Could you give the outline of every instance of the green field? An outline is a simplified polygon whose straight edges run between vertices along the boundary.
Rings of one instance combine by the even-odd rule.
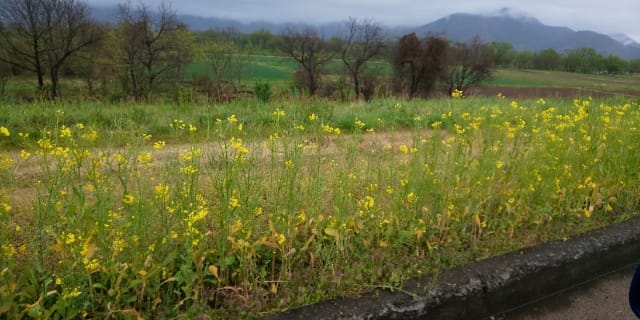
[[[238,57],[238,63],[244,64],[242,68],[247,71],[244,80],[248,82],[257,81],[267,81],[273,83],[283,84],[292,80],[292,76],[296,69],[295,62],[287,58],[275,56],[248,56]],[[202,74],[212,74],[212,69],[209,64],[202,62],[190,64],[187,70],[187,75]]]
[[[340,296],[351,296],[377,288],[397,288],[408,278],[426,274],[437,276],[442,270],[547,241],[564,238],[636,216],[640,199],[640,104],[619,98],[605,100],[541,99],[516,101],[498,98],[465,98],[402,101],[377,99],[369,103],[316,100],[285,100],[267,104],[248,99],[227,104],[186,105],[37,102],[22,105],[0,104],[0,298],[0,318],[254,318]]]
[[[616,93],[634,95],[640,94],[640,75],[593,75],[554,71],[509,69],[498,69],[492,78],[481,85],[492,87],[533,87],[570,88],[586,90],[592,90],[605,93]],[[287,87],[291,84],[293,75],[298,65],[290,59],[285,57],[269,56],[251,56],[250,58],[244,57],[240,60],[249,64],[243,83],[249,85],[256,81],[262,81],[269,82],[281,87]],[[386,61],[372,61],[369,66],[372,72],[383,79],[391,75],[391,66]],[[335,78],[342,73],[342,61],[335,59],[326,66],[330,78]],[[188,69],[188,74],[203,73],[209,73],[210,69],[203,63],[193,63]]]
[[[245,83],[253,83],[253,81],[259,81],[268,82],[282,86],[290,84],[293,79],[293,75],[297,69],[297,65],[292,59],[278,56],[262,56],[257,55],[248,57],[246,56],[238,57],[238,62],[244,65],[242,68],[246,71],[243,79]],[[204,74],[212,75],[212,68],[205,62],[191,63],[187,70],[187,75]],[[391,73],[391,69],[388,63],[381,61],[372,61],[369,65],[369,69],[375,74],[381,76],[387,76]],[[333,59],[326,66],[326,70],[330,77],[334,78],[342,73],[342,61],[338,59]]]
[[[599,91],[606,91],[622,93],[631,92],[640,92],[640,75],[628,75],[624,76],[616,75],[593,75],[555,71],[530,70],[508,69],[498,69],[493,78],[486,83],[487,86],[534,87],[545,87],[568,88],[589,89]]]
[[[633,97],[640,97],[640,75],[593,75],[555,71],[508,69],[497,69],[493,77],[481,84],[482,87],[493,88],[542,88],[573,89],[597,92],[606,95],[621,95]],[[241,66],[241,75],[239,83],[237,75],[230,75],[225,79],[236,84],[239,90],[252,91],[256,82],[270,83],[276,93],[285,93],[289,91],[293,83],[294,74],[297,68],[297,64],[289,58],[278,56],[253,55],[234,57]],[[40,96],[35,80],[22,77],[16,77],[8,81],[5,90],[5,98],[17,100],[30,100]],[[67,99],[80,99],[97,93],[89,93],[85,83],[79,79],[65,79],[60,85],[63,96]],[[392,72],[391,67],[386,61],[371,61],[368,68],[381,84],[388,80]],[[208,75],[213,77],[211,64],[203,62],[193,62],[186,67],[187,80],[196,75]],[[335,86],[340,77],[344,76],[340,59],[334,59],[326,66],[327,74],[325,78]],[[165,92],[156,96],[166,100],[176,94]],[[123,98],[120,93],[111,93],[117,102]],[[121,90],[117,86],[111,85],[109,90]]]

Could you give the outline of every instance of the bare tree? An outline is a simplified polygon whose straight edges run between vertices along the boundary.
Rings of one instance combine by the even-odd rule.
[[[474,37],[470,42],[455,44],[450,51],[448,67],[445,77],[445,85],[450,96],[456,90],[465,91],[468,87],[479,83],[491,77],[495,66],[493,56],[490,47],[480,41],[479,37]]]
[[[50,95],[54,98],[58,96],[58,87],[60,71],[64,64],[70,57],[86,47],[96,42],[99,37],[95,24],[89,20],[90,15],[86,3],[74,0],[53,0],[49,1],[44,1],[45,5],[46,17],[44,25],[45,29],[44,36],[46,51],[46,57],[49,75],[51,83]]]
[[[0,97],[4,97],[6,85],[11,75],[11,73],[10,66],[5,63],[0,61]]]
[[[362,83],[362,74],[366,67],[367,62],[379,54],[384,45],[383,28],[378,24],[368,19],[359,19],[350,17],[346,24],[348,31],[344,41],[344,46],[341,53],[342,60],[352,80],[355,95],[358,97],[363,93]]]
[[[406,92],[409,97],[414,97],[420,94],[429,94],[436,83],[442,76],[446,67],[447,53],[449,47],[448,43],[445,39],[434,36],[430,36],[422,40],[417,37],[415,33],[404,35],[399,41],[393,57],[392,65],[394,69],[394,81],[397,90]]]
[[[304,79],[305,85],[310,95],[315,95],[319,87],[323,67],[327,62],[331,60],[332,56],[325,48],[325,42],[316,29],[312,27],[306,27],[300,30],[289,28],[282,34],[282,51],[298,63]]]
[[[138,100],[148,99],[156,84],[165,76],[171,74],[176,75],[176,69],[181,69],[190,56],[188,52],[189,46],[180,43],[182,32],[186,27],[178,22],[175,12],[163,2],[158,8],[157,12],[152,13],[148,7],[142,3],[138,4],[136,8],[132,8],[130,4],[120,6],[120,21],[116,32],[119,40],[119,48],[121,52],[121,63],[123,67],[123,87],[128,91]]]
[[[12,65],[11,65],[4,60],[7,58],[3,59],[0,58],[0,97],[4,97],[6,85],[9,79],[13,74]],[[7,53],[6,52],[6,48],[4,47],[0,47],[0,57],[6,57]]]
[[[201,39],[199,44],[201,61],[211,66],[212,75],[211,79],[208,75],[199,76],[201,80],[207,79],[205,88],[201,88],[209,94],[213,95],[216,100],[222,101],[237,93],[237,86],[241,85],[244,76],[250,64],[250,58],[248,54],[244,55],[238,47],[236,38],[237,34],[232,28],[215,31],[211,30],[201,33]]]
[[[73,55],[82,49],[96,41],[86,3],[75,0],[4,0],[0,6],[0,38],[8,53],[0,59],[16,67],[31,71],[37,74],[39,89],[44,90],[44,77],[47,72],[51,82],[50,97],[58,96],[58,84],[60,71],[65,62]]]
[[[36,73],[40,90],[44,88],[44,77],[45,71],[43,59],[44,49],[43,39],[45,30],[42,24],[45,9],[40,0],[6,0],[1,2],[0,9],[0,33],[1,45],[7,52],[0,59],[16,67]]]
[[[96,95],[107,96],[110,80],[116,79],[118,74],[117,51],[117,42],[111,26],[106,24],[96,24],[94,27],[99,39],[96,43],[83,50],[69,62],[73,74],[84,80],[87,86],[88,94],[95,98]]]

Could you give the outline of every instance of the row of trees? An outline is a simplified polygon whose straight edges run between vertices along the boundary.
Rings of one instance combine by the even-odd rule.
[[[640,59],[636,59],[629,61],[624,60],[614,55],[605,56],[598,53],[594,48],[582,48],[570,49],[560,52],[550,48],[536,52],[524,51],[516,51],[511,44],[502,42],[493,42],[489,44],[495,58],[497,66],[525,69],[531,69],[561,71],[575,72],[593,74],[617,74],[640,73]]]
[[[465,43],[452,43],[444,38],[432,35],[421,39],[414,33],[405,35],[395,42],[387,38],[381,25],[372,20],[351,18],[345,24],[343,36],[326,39],[313,27],[288,28],[278,36],[264,30],[242,35],[230,30],[192,32],[178,20],[175,11],[165,4],[153,9],[141,3],[120,5],[118,22],[113,25],[92,22],[86,3],[81,0],[3,0],[0,4],[0,94],[9,74],[31,73],[36,76],[39,90],[48,97],[55,98],[60,95],[59,83],[62,76],[84,80],[90,94],[105,96],[116,93],[144,101],[159,92],[179,93],[181,87],[189,86],[220,101],[240,90],[238,85],[245,83],[253,54],[279,54],[291,58],[299,66],[294,78],[297,86],[312,95],[316,95],[331,82],[340,82],[334,87],[349,88],[353,96],[369,99],[382,83],[407,97],[427,96],[437,88],[449,93],[462,89],[489,78],[495,65],[581,72],[627,72],[633,64],[614,57],[603,58],[592,49],[577,49],[561,54],[551,49],[535,53],[517,52],[507,43],[484,44],[477,38]],[[196,61],[208,66],[207,74],[185,79],[187,65]],[[386,78],[371,68],[371,61],[389,61],[394,75]],[[342,73],[337,77],[326,77],[329,61],[342,61]]]
[[[478,83],[490,77],[494,68],[493,56],[489,46],[483,43],[477,37],[467,43],[451,43],[442,37],[430,36],[420,40],[415,33],[405,35],[396,43],[386,43],[381,26],[371,20],[350,18],[347,24],[347,32],[340,46],[339,56],[344,66],[344,72],[349,78],[355,96],[369,99],[373,93],[376,83],[374,75],[367,71],[367,63],[375,58],[380,58],[386,45],[390,47],[389,57],[393,70],[392,85],[396,92],[408,97],[427,96],[439,85],[450,95],[455,89],[463,91],[468,87]],[[329,49],[330,45],[321,38],[316,30],[310,27],[302,30],[288,30],[283,36],[283,52],[298,62],[307,89],[313,96],[317,91],[324,65],[334,57]]]
[[[72,55],[94,43],[98,38],[97,31],[94,24],[89,21],[89,12],[85,3],[72,0],[43,1],[39,0],[4,0],[0,8],[0,37],[3,50],[0,59],[13,67],[23,69],[35,73],[39,87],[43,90],[45,76],[49,77],[51,85],[51,95],[56,97],[60,72],[65,63]]]
[[[158,91],[171,92],[183,84],[186,66],[194,60],[199,60],[211,67],[209,74],[198,82],[199,88],[219,99],[238,88],[232,84],[242,82],[243,70],[251,54],[239,55],[238,44],[239,36],[233,32],[226,31],[193,33],[177,20],[176,13],[164,4],[153,10],[141,3],[134,6],[130,3],[120,6],[119,19],[116,25],[101,24],[91,21],[86,3],[79,0],[4,0],[0,6],[0,59],[7,70],[14,73],[27,72],[35,74],[39,90],[52,99],[60,95],[59,84],[61,75],[84,79],[90,92],[104,95],[113,90],[113,82],[117,83],[120,92],[137,100],[145,100]],[[353,96],[369,99],[373,94],[376,80],[367,64],[372,60],[392,56],[396,87],[412,96],[427,93],[433,86],[417,88],[416,80],[406,80],[413,74],[420,73],[419,78],[431,77],[433,81],[445,78],[445,71],[449,72],[449,90],[458,89],[483,78],[466,76],[470,70],[475,74],[476,69],[467,69],[464,64],[466,45],[451,45],[443,39],[433,38],[442,47],[434,51],[427,44],[425,54],[418,48],[403,47],[406,40],[400,40],[401,46],[396,46],[385,38],[382,26],[370,20],[350,18],[346,24],[344,38],[326,40],[312,27],[287,29],[277,38],[264,31],[249,37],[262,51],[269,45],[276,45],[278,52],[293,59],[299,67],[296,73],[297,84],[311,95],[319,94],[328,61],[339,59],[343,64],[343,85],[351,87]],[[437,61],[438,69],[420,67],[416,64],[419,59],[430,59]],[[420,40],[412,33],[411,38],[420,47]],[[480,42],[472,44],[472,48],[481,47]],[[484,70],[488,76],[491,64]]]
[[[51,99],[59,96],[59,82],[62,74],[85,79],[90,90],[94,89],[96,83],[101,83],[104,91],[108,83],[116,79],[122,87],[122,91],[138,100],[147,99],[158,84],[169,78],[181,79],[186,65],[191,59],[190,38],[192,34],[177,20],[175,12],[163,4],[153,11],[141,3],[134,7],[130,4],[120,5],[120,21],[114,26],[92,22],[86,2],[78,0],[3,0],[0,6],[0,61],[4,63],[2,71],[14,73],[29,72],[36,75],[39,90]]]

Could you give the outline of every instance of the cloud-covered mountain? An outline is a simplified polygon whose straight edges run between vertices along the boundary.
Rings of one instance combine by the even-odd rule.
[[[640,58],[640,46],[626,36],[615,39],[610,36],[590,31],[575,31],[566,27],[558,27],[545,25],[533,17],[521,14],[515,14],[509,9],[503,9],[493,14],[454,14],[414,29],[418,34],[425,35],[430,33],[444,35],[454,41],[466,41],[477,35],[485,42],[497,41],[511,43],[518,50],[538,51],[550,48],[561,52],[571,48],[590,47],[604,55],[612,54],[625,59]]]
[[[640,43],[637,42],[628,36],[627,35],[618,33],[619,34],[613,34],[609,35],[610,37],[626,46],[628,46],[640,48]]]
[[[547,26],[527,13],[508,8],[504,8],[496,11],[484,14],[453,14],[422,26],[411,28],[398,27],[386,28],[389,36],[397,36],[414,31],[420,35],[425,35],[431,33],[444,35],[454,41],[466,41],[477,35],[484,42],[498,41],[511,43],[516,50],[538,51],[551,48],[560,52],[570,49],[585,47],[591,47],[605,56],[612,54],[625,59],[633,59],[640,58],[640,45],[625,35],[618,34],[613,36],[606,35],[591,31],[575,31],[566,27]],[[293,24],[265,22],[242,22],[229,19],[188,15],[178,15],[179,19],[191,29],[198,30],[232,28],[239,33],[248,33],[261,29],[265,29],[278,34]],[[117,21],[117,7],[92,7],[92,15],[98,19],[104,21],[113,22]],[[318,26],[322,34],[327,38],[341,34],[342,23],[336,22]]]

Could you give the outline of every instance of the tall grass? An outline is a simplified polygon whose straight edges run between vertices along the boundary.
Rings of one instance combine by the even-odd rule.
[[[430,101],[376,101],[370,104],[336,104],[328,102],[262,104],[247,102],[229,106],[119,106],[85,105],[25,106],[4,115],[0,123],[0,213],[0,313],[5,317],[65,318],[194,317],[204,314],[214,317],[253,317],[377,287],[399,286],[406,278],[426,273],[435,274],[448,267],[546,241],[569,236],[634,216],[640,199],[639,105],[622,101],[510,101],[502,99],[455,99]],[[33,126],[24,120],[38,116],[35,108],[48,115]]]

